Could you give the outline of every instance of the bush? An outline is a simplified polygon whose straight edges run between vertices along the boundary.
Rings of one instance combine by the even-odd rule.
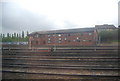
[[[99,34],[101,42],[109,42],[118,41],[118,30],[114,30],[112,31],[101,31]]]
[[[3,39],[2,37],[2,42],[24,42],[28,41],[28,37],[23,38],[19,38],[15,37],[14,38],[4,37]]]

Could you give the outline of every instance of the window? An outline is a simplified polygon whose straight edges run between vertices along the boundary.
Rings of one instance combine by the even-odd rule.
[[[78,39],[79,39],[79,37],[75,38]]]
[[[67,38],[64,38],[64,40],[67,40]]]
[[[68,34],[64,34],[65,37],[69,35]]]
[[[51,43],[51,41],[48,41],[48,43]]]
[[[49,37],[48,40],[51,40]]]
[[[92,35],[92,33],[89,33],[89,35]]]
[[[87,40],[82,40],[85,42]]]
[[[61,40],[61,38],[58,39]]]
[[[83,36],[83,33],[80,33],[81,36]]]
[[[70,36],[70,34],[67,35]]]
[[[74,43],[76,40],[73,40]]]
[[[61,43],[61,41],[57,41],[60,43]]]
[[[77,40],[77,42],[80,42],[80,40]]]
[[[90,42],[93,40],[88,40]]]
[[[70,42],[70,40],[67,41]]]
[[[58,34],[59,38],[61,35],[62,34]]]
[[[38,38],[40,36],[37,34],[34,36]]]
[[[50,35],[47,36],[50,37]]]
[[[76,36],[76,33],[73,33],[72,36]]]

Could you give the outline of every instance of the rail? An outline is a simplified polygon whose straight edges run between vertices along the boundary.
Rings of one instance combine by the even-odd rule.
[[[117,65],[120,63],[120,59],[118,56],[118,50],[119,50],[117,46],[90,46],[88,47],[74,47],[76,48],[70,47],[65,47],[67,48],[61,47],[57,47],[56,50],[51,52],[49,48],[26,49],[22,48],[2,48],[2,59],[3,63],[2,64],[3,68],[2,73],[3,71],[3,76],[10,73],[10,74],[14,74],[17,73],[13,76],[17,76],[17,74],[19,74],[22,76],[25,75],[34,74],[32,75],[38,76],[39,79],[40,75],[46,77],[44,76],[48,76],[45,78],[51,77],[51,76],[55,78],[59,77],[63,77],[68,78],[66,77],[73,78],[84,78],[82,77],[89,78],[113,78],[117,79],[119,76],[120,78],[119,73],[120,67]],[[34,76],[33,79],[35,78]],[[11,77],[13,77],[12,75]],[[4,78],[6,78],[5,76]],[[28,78],[30,78],[29,76]],[[55,76],[57,77],[54,77]]]

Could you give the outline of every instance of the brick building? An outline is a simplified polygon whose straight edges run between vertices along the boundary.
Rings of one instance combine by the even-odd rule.
[[[59,46],[87,46],[96,45],[97,39],[98,39],[96,30],[94,29],[96,28],[80,28],[76,29],[70,29],[60,30],[44,31],[34,32],[30,34],[29,35],[29,46],[32,47],[48,46],[56,46],[54,45]]]

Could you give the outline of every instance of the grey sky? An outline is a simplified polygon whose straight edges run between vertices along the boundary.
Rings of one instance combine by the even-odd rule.
[[[118,13],[118,1],[120,0],[15,0],[11,0],[6,2],[1,2],[0,4],[2,4],[2,25],[3,33],[11,32],[10,33],[16,32],[27,31],[31,32],[38,31],[46,30],[63,29],[73,28],[88,27],[93,27],[98,24],[113,24],[116,26],[118,25],[118,21],[117,17]]]
[[[28,11],[24,10],[21,9],[12,3],[4,3],[2,9],[2,14],[3,12],[2,16],[2,20],[3,32],[12,32],[10,33],[14,32],[18,32],[20,31],[21,33],[22,29],[24,31],[28,31],[26,30],[30,31],[45,30],[49,28],[54,29],[54,24],[48,20],[46,16],[42,15],[39,16]]]

